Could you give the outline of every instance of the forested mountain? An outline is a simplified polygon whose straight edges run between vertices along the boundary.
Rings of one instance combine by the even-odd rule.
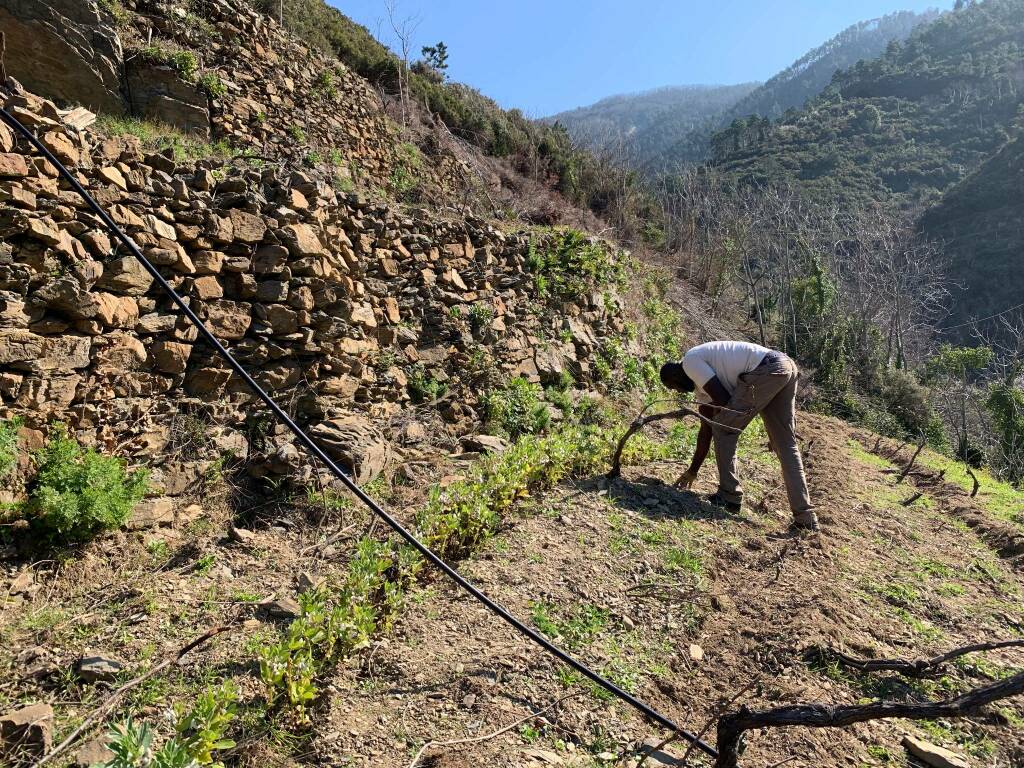
[[[816,199],[858,203],[894,200],[908,209],[936,202],[942,193],[969,175],[1003,146],[1019,124],[1024,76],[1024,2],[1020,0],[988,0],[965,5],[916,30],[906,41],[890,43],[883,55],[837,74],[822,94],[801,111],[789,113],[776,124],[765,118],[739,119],[712,139],[716,164],[736,180],[757,183],[792,183]]]
[[[708,134],[710,125],[717,125],[718,116],[759,87],[757,82],[729,86],[693,85],[661,88],[640,93],[610,96],[590,106],[563,112],[545,120],[549,123],[561,123],[574,138],[590,147],[626,155],[627,160],[641,166],[660,156],[694,132]]]
[[[609,97],[589,106],[561,113],[546,120],[561,122],[573,137],[590,147],[623,149],[634,164],[655,172],[703,161],[710,156],[712,132],[728,125],[736,118],[757,115],[775,119],[819,94],[837,70],[880,55],[891,41],[905,39],[918,25],[936,19],[938,11],[924,13],[900,12],[850,26],[827,42],[809,52],[763,84],[751,83],[732,86],[683,86]]]
[[[953,312],[947,325],[1000,313],[1024,301],[1024,163],[1024,138],[1018,138],[1007,145],[977,171],[947,193],[939,204],[928,210],[920,221],[925,234],[941,242],[949,262],[949,276],[955,282]]]
[[[919,25],[935,20],[940,12],[932,10],[920,14],[907,11],[898,12],[850,26],[822,45],[809,52],[736,103],[726,114],[726,123],[735,118],[753,115],[778,119],[790,108],[800,107],[820,93],[830,82],[836,71],[854,66],[858,61],[874,59],[883,53],[891,42],[905,40]]]

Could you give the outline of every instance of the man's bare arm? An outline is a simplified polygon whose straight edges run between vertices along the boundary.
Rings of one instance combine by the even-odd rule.
[[[703,390],[710,396],[715,405],[722,406],[727,406],[732,397],[726,388],[721,383],[717,377],[713,377],[703,386]]]
[[[705,422],[701,422],[692,459],[689,467],[676,483],[678,487],[688,488],[692,485],[709,452],[713,435],[711,427]],[[716,410],[707,406],[700,406],[698,410],[702,416],[714,420]]]

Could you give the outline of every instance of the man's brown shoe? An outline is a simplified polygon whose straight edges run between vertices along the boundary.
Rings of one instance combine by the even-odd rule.
[[[718,508],[726,510],[730,512],[736,513],[740,512],[742,507],[741,502],[737,502],[726,499],[718,492],[707,497],[706,501],[711,505]]]
[[[821,530],[817,516],[814,512],[809,512],[794,517],[794,519],[790,527],[795,530],[809,532],[817,532]]]

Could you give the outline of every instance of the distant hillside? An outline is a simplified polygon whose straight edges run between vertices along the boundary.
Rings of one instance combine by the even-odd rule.
[[[803,106],[808,100],[817,96],[830,82],[836,71],[853,67],[858,61],[874,59],[883,53],[891,42],[905,40],[920,24],[934,21],[940,14],[934,10],[918,14],[907,11],[898,12],[850,26],[827,42],[809,52],[735,104],[728,112],[724,124],[735,118],[753,115],[778,119],[789,109]]]
[[[1024,301],[1024,137],[1010,143],[973,174],[947,193],[939,204],[927,211],[921,220],[921,229],[928,235],[942,241],[950,261],[949,274],[958,287],[954,288],[953,316],[947,321],[950,325],[996,314]]]
[[[592,148],[624,150],[633,165],[655,171],[671,170],[680,166],[705,161],[711,154],[711,135],[737,118],[755,115],[777,119],[789,109],[803,106],[807,100],[818,95],[837,71],[882,54],[891,41],[905,39],[919,25],[937,18],[938,10],[922,13],[900,12],[853,25],[805,55],[763,84],[749,83],[732,86],[683,86],[609,97],[589,106],[561,113],[545,120],[561,122],[574,138]]]
[[[624,153],[631,163],[643,165],[660,156],[695,131],[707,131],[717,116],[754,91],[759,83],[748,83],[731,86],[693,85],[662,88],[641,93],[610,96],[592,105],[564,112],[545,119],[546,123],[561,123],[574,138],[595,149]]]
[[[936,202],[943,191],[958,183],[1000,149],[1012,135],[1014,118],[1020,113],[1024,83],[1024,2],[1020,0],[985,0],[944,15],[917,30],[903,43],[891,43],[881,57],[836,74],[824,93],[801,111],[790,113],[776,124],[764,119],[739,119],[712,139],[716,164],[740,182],[793,184],[816,198],[857,204],[894,200],[905,207],[914,208]]]

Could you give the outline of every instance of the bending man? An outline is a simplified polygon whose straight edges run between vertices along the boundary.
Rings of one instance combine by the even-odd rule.
[[[664,364],[659,375],[666,388],[685,393],[697,391],[702,414],[731,429],[709,426],[702,422],[693,459],[689,468],[679,481],[687,487],[694,481],[713,439],[719,475],[719,490],[707,500],[714,505],[734,511],[741,509],[743,491],[736,473],[736,451],[739,434],[758,413],[762,416],[772,448],[780,460],[790,506],[794,516],[793,527],[818,531],[818,521],[809,497],[803,465],[795,431],[795,397],[797,389],[798,371],[796,364],[785,354],[755,344],[738,341],[720,341],[699,345],[689,350],[681,361]]]

